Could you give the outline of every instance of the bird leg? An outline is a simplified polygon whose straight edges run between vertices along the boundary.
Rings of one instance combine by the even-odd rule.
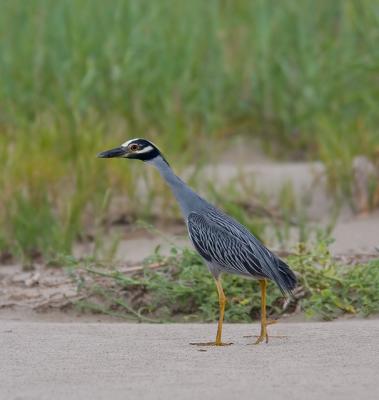
[[[216,278],[215,280],[217,288],[219,300],[219,316],[217,333],[215,342],[197,343],[190,343],[191,345],[206,346],[223,346],[230,345],[233,343],[223,343],[221,339],[222,337],[222,329],[224,317],[224,313],[226,301],[226,299],[222,286],[220,278]]]
[[[276,323],[276,321],[275,320],[269,321],[267,321],[266,316],[266,296],[267,280],[265,279],[261,279],[263,280],[259,280],[261,291],[261,330],[260,335],[257,339],[255,343],[255,344],[259,344],[265,340],[267,344],[268,342],[268,338],[267,327],[268,325]]]
[[[267,281],[264,279],[259,281],[261,289],[261,331],[259,336],[257,335],[248,335],[244,336],[245,338],[256,337],[258,338],[254,344],[258,344],[264,341],[265,339],[266,343],[268,343],[268,339],[267,326],[270,325],[277,323],[277,320],[267,320],[266,315],[266,293]],[[272,335],[269,337],[282,338],[286,338],[286,336],[272,336]]]
[[[221,340],[222,332],[222,328],[224,317],[224,313],[225,309],[226,299],[222,286],[220,278],[218,278],[215,280],[218,292],[219,300],[219,308],[220,306],[219,316],[218,327],[216,337],[215,345],[219,346],[223,345],[222,341]]]

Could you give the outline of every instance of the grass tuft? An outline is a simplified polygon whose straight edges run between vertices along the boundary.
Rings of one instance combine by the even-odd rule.
[[[214,281],[198,255],[191,250],[173,248],[171,257],[164,258],[157,253],[148,260],[143,271],[133,275],[126,274],[116,270],[111,271],[98,267],[89,269],[90,273],[102,277],[103,283],[94,287],[83,286],[82,290],[96,297],[96,306],[110,312],[118,312],[124,316],[139,319],[150,318],[157,322],[161,320],[203,321],[215,321],[218,317],[218,301]],[[284,299],[276,285],[269,282],[267,304],[269,318],[277,318],[283,314],[303,310],[308,317],[330,320],[346,314],[366,316],[379,312],[379,296],[377,288],[379,284],[379,259],[367,263],[350,266],[344,265],[332,258],[328,250],[329,241],[321,239],[312,250],[308,250],[303,246],[299,246],[298,251],[287,260],[298,276],[299,284],[292,299]],[[229,322],[245,322],[258,319],[260,314],[260,290],[257,280],[249,280],[231,275],[224,275],[223,280],[224,290],[228,300],[224,319]],[[164,267],[149,269],[149,265],[158,263]],[[90,305],[91,301],[87,299],[85,305]]]

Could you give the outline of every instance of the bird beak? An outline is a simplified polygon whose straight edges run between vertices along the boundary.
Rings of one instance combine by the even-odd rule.
[[[127,156],[128,151],[127,150],[126,148],[122,147],[118,147],[106,151],[100,152],[102,153],[97,154],[97,157],[102,158],[112,158],[123,157]]]

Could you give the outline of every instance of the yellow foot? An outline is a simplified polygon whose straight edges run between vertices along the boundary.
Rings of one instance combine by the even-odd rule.
[[[203,342],[197,343],[197,342],[195,343],[190,343],[190,345],[201,346],[228,346],[234,344],[232,343],[228,343],[218,342],[220,343],[214,342]]]
[[[270,338],[286,338],[289,336],[279,335],[270,335]],[[260,338],[260,335],[244,335],[243,338],[254,338],[252,337]]]
[[[258,344],[263,342],[266,338],[266,343],[268,343],[268,337],[267,332],[266,334],[258,336],[258,338],[256,342],[253,344]]]
[[[267,331],[267,326],[270,325],[277,323],[277,320],[268,320],[262,325],[261,326],[261,334],[258,336],[254,335],[250,336],[243,336],[246,337],[257,337],[257,339],[255,343],[253,344],[258,344],[264,341],[267,343],[269,338]],[[280,336],[271,336],[274,337],[282,337]]]

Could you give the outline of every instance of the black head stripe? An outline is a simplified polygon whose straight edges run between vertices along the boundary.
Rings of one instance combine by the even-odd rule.
[[[152,159],[160,155],[162,155],[161,154],[157,148],[153,147],[152,148],[149,152],[139,153],[138,152],[138,151],[134,153],[130,153],[128,156],[128,158],[133,159],[139,159],[143,161],[147,161]],[[140,149],[143,150],[143,148]]]
[[[127,145],[129,146],[132,144],[136,144],[139,146],[139,150],[135,152],[132,152],[128,154],[128,158],[133,159],[138,159],[144,161],[149,161],[159,156],[161,156],[166,163],[168,164],[167,162],[157,147],[152,143],[147,140],[143,139],[136,139],[132,141]],[[149,148],[150,146],[151,150],[146,152],[143,152],[144,149]]]

